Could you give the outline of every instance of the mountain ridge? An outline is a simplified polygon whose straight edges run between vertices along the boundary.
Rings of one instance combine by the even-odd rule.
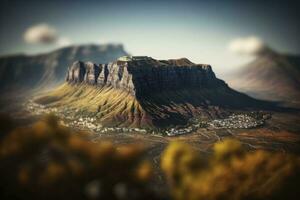
[[[282,54],[272,51],[267,54],[260,55],[253,61],[233,73],[228,79],[228,81],[231,86],[239,91],[245,92],[256,98],[261,98],[267,100],[277,101],[281,101],[292,104],[294,103],[298,104],[300,101],[300,56],[294,55]]]
[[[60,83],[64,80],[64,75],[68,65],[76,60],[82,60],[86,61],[90,60],[94,60],[98,62],[110,62],[121,56],[128,55],[128,54],[124,49],[122,45],[115,45],[111,44],[103,45],[94,45],[91,44],[87,45],[78,45],[61,48],[50,52],[34,55],[19,54],[15,56],[11,55],[0,58],[0,91],[8,90],[8,91],[20,88],[24,88],[26,91],[36,87],[41,88]]]

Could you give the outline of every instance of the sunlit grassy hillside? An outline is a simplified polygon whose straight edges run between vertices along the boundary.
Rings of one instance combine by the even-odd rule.
[[[35,99],[35,102],[45,105],[49,107],[55,107],[59,109],[69,108],[83,117],[88,116],[96,117],[100,123],[110,126],[114,125],[117,126],[151,126],[151,120],[149,121],[146,113],[137,100],[129,93],[127,91],[117,90],[110,87],[104,87],[100,88],[83,84],[81,85],[72,85],[65,83],[56,89]]]
[[[106,86],[102,87],[84,84],[70,84],[66,83],[53,90],[35,98],[35,102],[49,107],[58,108],[59,110],[70,109],[80,117],[95,117],[97,121],[105,126],[136,127],[148,128],[159,127],[166,127],[174,125],[182,125],[187,124],[192,117],[209,118],[214,118],[226,115],[224,108],[237,109],[241,108],[246,109],[249,107],[259,107],[265,105],[264,103],[237,92],[227,87],[219,87],[212,89],[198,88],[200,89],[181,89],[169,91],[148,93],[142,96],[138,95],[134,95],[128,91]]]

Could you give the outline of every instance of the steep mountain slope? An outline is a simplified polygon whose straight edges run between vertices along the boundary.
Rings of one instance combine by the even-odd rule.
[[[300,56],[285,55],[277,53],[273,51],[269,51],[257,57],[254,61],[243,67],[238,71],[232,74],[230,78],[228,79],[229,85],[238,90],[246,93],[254,97],[263,99],[270,100],[284,101],[290,103],[300,103]]]
[[[30,56],[24,55],[9,56],[0,58],[0,90],[21,89],[19,88],[30,89],[37,87],[45,87],[53,85],[59,82],[63,81],[67,67],[67,66],[77,60],[85,60],[83,61],[93,60],[97,62],[104,62],[104,63],[112,61],[119,57],[127,54],[121,45],[113,45],[110,44],[106,45],[86,45],[72,46],[59,49],[49,53]]]
[[[156,60],[149,57],[133,57],[125,60],[121,59],[111,63],[98,65],[88,62],[76,62],[69,67],[66,77],[67,82],[53,91],[36,98],[36,102],[50,107],[54,107],[81,116],[96,117],[99,122],[105,125],[141,127],[166,127],[170,125],[185,124],[193,117],[214,118],[226,114],[225,108],[232,109],[260,108],[268,105],[268,103],[256,100],[233,90],[223,81],[216,77],[210,65],[194,64],[186,59],[170,60]]]

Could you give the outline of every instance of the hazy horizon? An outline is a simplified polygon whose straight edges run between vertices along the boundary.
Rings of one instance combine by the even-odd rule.
[[[9,1],[5,0],[1,4],[1,30],[0,37],[1,43],[0,56],[17,53],[34,54],[46,52],[68,45],[94,43],[92,44],[115,43],[123,44],[126,51],[133,55],[145,55],[160,59],[178,58],[185,57],[196,63],[209,63],[220,73],[241,65],[248,62],[253,56],[236,54],[229,50],[230,43],[241,38],[257,38],[277,51],[300,54],[299,39],[299,26],[297,22],[297,5],[290,2],[283,4],[278,1],[266,1],[262,2],[254,1],[212,1],[208,2],[191,0],[185,1],[136,1],[90,1],[86,3],[80,0],[70,1],[28,1],[24,2],[16,0]]]

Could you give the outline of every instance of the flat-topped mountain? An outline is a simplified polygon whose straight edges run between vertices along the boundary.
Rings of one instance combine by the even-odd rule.
[[[199,89],[204,88],[208,89],[223,86],[224,82],[216,78],[212,70],[210,65],[198,64],[194,64],[187,59],[169,60],[156,60],[149,57],[120,57],[117,61],[107,64],[102,64],[98,65],[90,62],[85,63],[78,61],[69,67],[68,72],[65,80],[70,83],[80,83],[82,82],[88,84],[102,86],[111,86],[118,89],[126,90],[137,96],[151,95],[156,92],[162,92],[171,90],[192,89],[196,88]]]
[[[216,77],[210,65],[202,64],[195,64],[185,58],[173,60],[156,60],[150,57],[134,57],[124,56],[113,62],[106,64],[96,64],[89,62],[75,61],[68,69],[66,76],[66,83],[55,90],[40,97],[36,98],[36,102],[49,106],[62,108],[67,107],[75,111],[80,115],[85,115],[96,117],[103,125],[109,125],[143,127],[149,127],[157,126],[162,127],[179,124],[185,124],[190,119],[195,116],[207,118],[219,117],[223,115],[225,109],[236,109],[259,108],[267,105],[267,103],[251,98],[244,94],[234,91],[223,81]]]

